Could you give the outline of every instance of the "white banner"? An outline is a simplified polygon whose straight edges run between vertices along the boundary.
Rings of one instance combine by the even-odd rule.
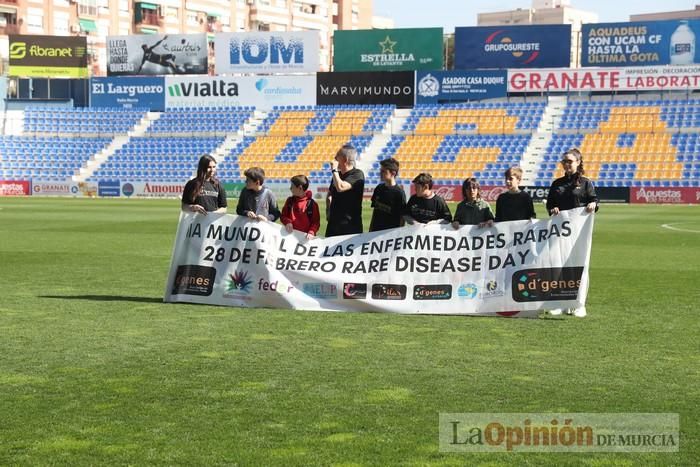
[[[319,71],[319,49],[320,39],[318,31],[296,31],[292,32],[250,32],[220,33],[215,36],[215,58],[217,74],[235,73],[314,73]]]
[[[164,300],[168,302],[183,302],[245,307],[265,307],[313,310],[394,312],[398,313],[531,316],[541,309],[568,308],[585,305],[588,286],[588,268],[594,217],[581,208],[562,213],[549,220],[498,223],[490,229],[467,226],[455,231],[450,225],[421,225],[363,234],[307,240],[298,232],[288,233],[278,224],[255,222],[241,216],[181,214]]]
[[[107,76],[132,75],[166,75],[189,74],[208,74],[208,57],[207,34],[202,34],[173,34],[165,35],[151,34],[120,36],[108,36],[106,45],[107,61]]]
[[[658,90],[690,90],[700,88],[700,65],[691,66],[663,66],[641,67],[612,68],[552,69],[508,69],[508,92],[556,92],[579,91],[606,91],[629,90],[647,91]]]
[[[270,109],[274,106],[303,105],[316,105],[316,75],[282,76],[269,76],[261,77],[247,76],[239,77],[225,76],[193,77],[178,77],[172,76],[166,77],[166,108],[215,106],[254,106],[258,109]]]

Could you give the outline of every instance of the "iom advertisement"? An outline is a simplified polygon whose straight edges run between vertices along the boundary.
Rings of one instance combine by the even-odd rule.
[[[316,105],[316,75],[285,76],[279,75],[269,75],[264,77],[246,76],[235,77],[229,76],[187,77],[166,77],[166,93],[165,102],[166,108],[185,107],[253,106],[260,110],[271,109],[275,106],[300,105]]]
[[[208,50],[206,34],[173,34],[169,35],[147,35],[107,36],[107,76],[130,75],[166,75],[189,74],[208,74]]]
[[[540,69],[530,70],[514,69],[508,70],[508,92],[547,92],[610,91],[628,90],[645,91],[674,90],[692,90],[700,87],[700,65],[668,66],[644,67],[612,68],[556,69]]]
[[[289,233],[279,224],[252,221],[243,216],[181,213],[165,293],[164,301],[221,305],[237,307],[266,307],[283,309],[382,312],[413,314],[537,316],[539,309],[573,308],[585,305],[588,291],[588,274],[594,216],[580,207],[543,220],[502,222],[487,229],[464,225],[457,231],[449,225],[420,225],[362,234],[309,240],[300,231]]]
[[[418,72],[416,79],[416,104],[431,104],[440,102],[463,101],[503,97],[507,95],[507,71],[503,70],[495,71],[444,71]]]
[[[294,32],[254,32],[220,33],[215,36],[215,58],[217,74],[240,73],[316,73],[319,69],[319,59],[320,37],[318,31],[298,31]]]
[[[19,77],[39,77],[84,78],[88,76],[87,59],[87,37],[30,35],[9,35],[9,75]]]
[[[547,25],[545,26],[504,26],[482,27],[456,27],[455,32],[455,69],[494,68],[526,68],[549,67],[569,67],[571,60],[571,25]]]
[[[443,66],[443,28],[414,28],[410,29],[341,30],[335,31],[333,37],[333,71],[387,71],[410,70],[440,70]]]
[[[700,55],[696,48],[696,35],[700,35],[700,20],[674,20],[670,21],[658,21],[623,23],[583,24],[582,29],[582,49],[581,66],[616,67],[659,65],[688,65],[700,63]]]
[[[165,81],[163,77],[115,77],[111,78],[98,77],[90,79],[90,107],[124,108],[147,108],[152,111],[163,111],[165,107]]]

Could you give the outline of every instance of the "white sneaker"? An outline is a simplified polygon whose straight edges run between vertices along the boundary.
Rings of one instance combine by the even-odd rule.
[[[553,309],[549,310],[549,314],[553,316],[558,316],[562,314],[562,309],[558,308],[559,309]]]
[[[580,307],[575,309],[574,308],[573,315],[576,317],[581,318],[586,317],[587,314],[586,309],[585,307]]]
[[[568,308],[564,310],[565,314],[568,315],[572,315],[574,310],[575,309]]]

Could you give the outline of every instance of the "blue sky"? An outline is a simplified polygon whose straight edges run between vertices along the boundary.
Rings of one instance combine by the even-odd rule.
[[[478,13],[510,10],[520,8],[529,8],[533,2],[528,0],[426,0],[421,2],[414,0],[374,0],[374,15],[393,17],[396,28],[421,27],[443,27],[446,32],[452,32],[455,26],[475,26]],[[629,15],[665,11],[690,10],[695,8],[695,1],[660,0],[572,0],[571,4],[575,8],[598,13],[600,22],[624,22],[629,20]]]

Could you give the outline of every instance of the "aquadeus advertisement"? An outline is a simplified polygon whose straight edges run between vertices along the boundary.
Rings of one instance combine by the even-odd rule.
[[[454,69],[499,68],[514,68],[569,67],[571,62],[571,25],[541,25],[529,26],[503,26],[459,27],[455,28],[455,39],[454,44],[455,54]]]
[[[646,67],[559,69],[535,69],[531,70],[513,69],[508,69],[508,92],[558,92],[581,91],[614,91],[625,90],[648,91],[671,90],[692,90],[700,87],[700,65],[668,66]]]
[[[696,35],[700,34],[700,20],[666,20],[641,22],[582,24],[581,55],[581,66],[614,67],[667,65],[691,65],[700,62],[700,54],[696,47]]]
[[[300,105],[316,105],[316,75],[269,75],[267,76],[237,76],[178,77],[170,76],[165,78],[166,90],[165,102],[166,108],[185,107],[253,106],[259,109],[271,109],[275,106]]]
[[[342,30],[335,31],[333,37],[333,71],[387,71],[410,70],[440,70],[443,66],[443,28],[408,28],[406,29]]]
[[[250,32],[220,33],[215,36],[215,61],[217,74],[238,73],[315,73],[320,69],[319,57],[320,37],[318,31],[296,31],[292,32]]]
[[[9,76],[26,77],[71,78],[84,78],[88,76],[87,43],[86,37],[76,36],[15,35],[9,35]]]
[[[171,34],[169,35],[148,35],[108,36],[106,45],[107,53],[107,76],[132,75],[163,75],[208,74],[208,47],[206,34]]]

